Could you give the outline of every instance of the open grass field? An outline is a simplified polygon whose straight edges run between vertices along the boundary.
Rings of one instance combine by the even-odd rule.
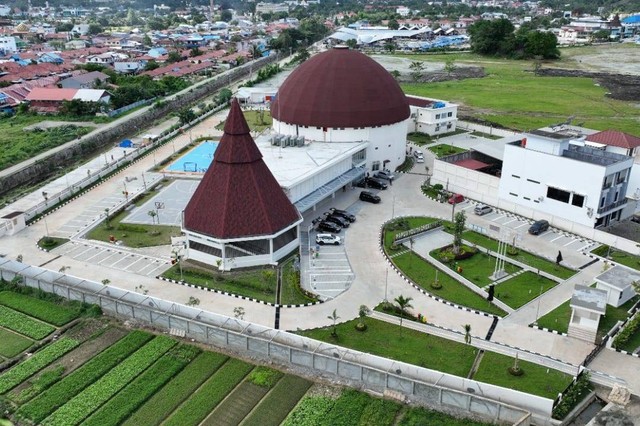
[[[602,257],[607,258],[621,264],[636,270],[640,270],[640,256],[634,255],[624,251],[611,247],[607,245],[601,245],[591,251],[592,253]]]
[[[23,352],[33,344],[33,341],[19,334],[0,327],[0,329],[0,350],[0,356],[7,358],[11,358]]]
[[[570,375],[525,361],[519,360],[518,365],[525,373],[520,376],[516,376],[512,375],[508,372],[508,368],[514,366],[514,358],[507,356],[491,352],[485,352],[479,366],[478,370],[473,377],[473,379],[537,395],[548,398],[553,399],[568,386],[572,379]]]
[[[447,266],[455,268],[457,266],[462,268],[462,272],[458,272],[462,276],[480,287],[484,287],[494,282],[490,277],[493,273],[495,268],[496,258],[484,252],[478,252],[469,258],[455,261]],[[505,272],[510,275],[520,271],[522,269],[512,264],[505,263]],[[429,253],[433,258],[438,259],[438,255],[440,248]]]
[[[249,127],[252,132],[261,132],[266,129],[272,127],[272,118],[269,110],[265,109],[264,111],[251,110],[247,110],[243,111],[246,120]],[[216,126],[216,130],[223,130],[225,121],[223,121]]]
[[[606,98],[607,89],[598,85],[592,78],[544,77],[534,75],[532,61],[516,61],[482,57],[477,55],[461,53],[450,55],[415,55],[405,56],[414,61],[429,61],[442,62],[453,59],[457,65],[483,66],[487,74],[484,78],[423,84],[417,83],[405,83],[401,85],[406,94],[444,99],[461,105],[477,118],[489,121],[508,128],[524,131],[563,122],[570,116],[575,116],[574,123],[584,123],[585,127],[601,130],[612,128],[636,135],[640,134],[640,121],[638,117],[638,109],[635,103]],[[555,67],[563,67],[563,62],[551,64]]]

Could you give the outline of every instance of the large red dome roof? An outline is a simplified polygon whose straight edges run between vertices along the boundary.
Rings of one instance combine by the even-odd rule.
[[[314,56],[300,65],[284,82],[278,92],[276,99],[271,106],[272,117],[285,123],[318,127],[344,128],[369,127],[398,123],[408,118],[411,112],[405,96],[395,79],[379,64],[364,54],[351,49],[332,49]]]

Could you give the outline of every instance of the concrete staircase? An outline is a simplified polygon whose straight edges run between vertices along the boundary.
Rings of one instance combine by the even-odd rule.
[[[591,343],[595,343],[596,337],[596,330],[588,330],[584,328],[577,326],[573,325],[569,325],[568,332],[568,336]]]

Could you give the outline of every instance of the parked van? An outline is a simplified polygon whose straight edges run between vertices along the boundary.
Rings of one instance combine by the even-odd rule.
[[[423,153],[419,150],[414,150],[413,153],[416,163],[424,163],[424,158]]]
[[[489,213],[493,211],[492,207],[483,204],[479,204],[475,206],[474,211],[475,214],[481,216]]]
[[[548,230],[549,226],[549,222],[546,220],[539,220],[535,222],[534,222],[529,229],[528,232],[533,235],[538,235]]]

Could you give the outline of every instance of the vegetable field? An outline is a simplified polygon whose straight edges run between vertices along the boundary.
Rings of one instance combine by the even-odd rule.
[[[58,306],[55,302],[10,292],[0,292],[0,356],[14,361],[0,365],[0,404],[5,408],[10,420],[17,424],[110,426],[169,425],[263,426],[292,425],[396,425],[409,415],[417,415],[401,404],[375,398],[360,392],[316,385],[306,379],[202,349],[166,336],[139,330],[130,331],[121,328],[115,321],[82,317],[72,306]],[[467,424],[443,415],[447,420],[444,424],[455,426]],[[313,392],[325,392],[326,387],[333,396],[315,396]],[[70,326],[60,329],[56,327],[66,324]],[[23,353],[33,347],[31,354]]]

